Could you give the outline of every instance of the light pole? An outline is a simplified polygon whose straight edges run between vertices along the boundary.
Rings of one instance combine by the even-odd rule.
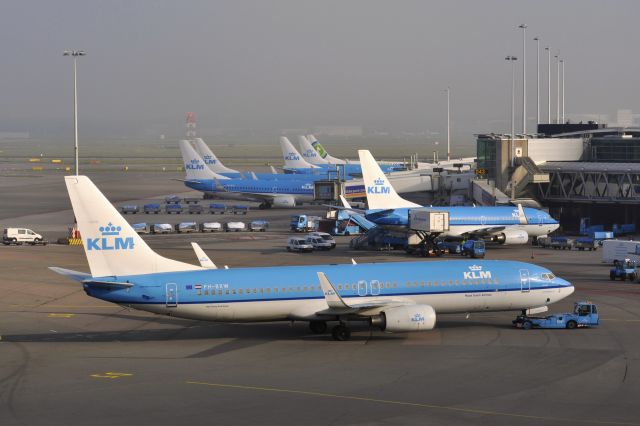
[[[556,99],[556,123],[559,124],[560,122],[560,64],[559,55],[553,55],[556,60],[557,70]]]
[[[447,87],[446,91],[447,97],[447,161],[450,161],[450,87]]]
[[[551,124],[551,51],[550,47],[545,47],[546,52],[547,50],[548,62],[548,116],[547,123]]]
[[[561,64],[562,72],[561,70],[562,76],[562,94],[561,92],[562,100],[562,110],[561,108],[562,113],[561,115],[562,119],[562,123],[565,123],[565,60],[560,60]]]
[[[74,124],[75,142],[74,146],[75,156],[75,167],[76,177],[79,173],[78,146],[78,116],[77,93],[77,57],[86,55],[85,51],[81,50],[66,50],[63,52],[63,56],[69,56],[73,57],[74,90]]]
[[[536,104],[537,108],[536,121],[536,125],[540,124],[540,70],[539,63],[540,59],[539,42],[539,37],[536,37],[532,40],[536,41],[536,50],[537,54],[536,59],[537,57],[536,64]],[[537,133],[537,128],[536,131]]]
[[[522,121],[522,133],[526,135],[526,119],[527,121],[526,114],[526,32],[527,24],[522,24],[517,27],[523,29],[523,54],[522,58],[523,68],[522,66],[523,74],[523,90]]]
[[[511,149],[513,152],[513,142],[515,130],[514,127],[514,119],[515,97],[515,62],[517,59],[517,57],[511,55],[505,56],[505,60],[510,61],[512,65],[512,74],[511,97],[511,132],[510,136],[511,142]],[[512,159],[511,158],[511,163],[513,166],[513,155],[511,155]]]

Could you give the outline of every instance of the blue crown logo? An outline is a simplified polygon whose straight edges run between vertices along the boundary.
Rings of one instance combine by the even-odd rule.
[[[374,180],[374,184],[377,186],[383,186],[385,182],[384,179],[380,178],[378,178]]]
[[[480,271],[482,270],[482,266],[478,265],[473,265],[468,267],[472,271]]]
[[[99,227],[99,230],[103,236],[115,236],[119,235],[122,228],[119,226],[115,226],[110,222],[107,226],[103,226]]]
[[[193,159],[189,161],[193,164],[198,164],[199,162],[199,160],[197,159]]]

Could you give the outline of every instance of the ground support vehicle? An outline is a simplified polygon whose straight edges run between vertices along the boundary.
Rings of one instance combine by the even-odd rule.
[[[165,223],[161,223],[159,224],[154,224],[152,230],[153,234],[166,234],[173,233],[174,229],[171,224]]]
[[[235,214],[240,214],[245,215],[247,214],[249,210],[249,206],[243,205],[233,205],[232,208],[232,213]]]
[[[203,206],[199,204],[189,204],[188,207],[188,213],[191,214],[202,214],[203,212]]]
[[[249,225],[249,230],[253,232],[254,231],[264,232],[268,229],[269,225],[268,221],[262,220],[253,220]]]
[[[175,204],[166,204],[165,208],[165,212],[168,214],[180,214],[183,212],[183,208],[181,204],[177,203]]]
[[[290,228],[291,230],[297,232],[310,232],[317,231],[321,218],[317,216],[309,216],[304,214],[302,215],[291,215]]]
[[[247,228],[244,222],[237,221],[233,221],[231,222],[227,222],[225,225],[225,231],[228,232],[232,231],[237,232],[243,231]]]
[[[199,228],[197,223],[195,222],[182,222],[176,225],[176,231],[179,233],[194,233],[198,232]]]
[[[137,223],[131,225],[135,232],[139,234],[148,234],[151,232],[151,228],[149,224],[145,223]]]
[[[311,245],[312,246],[314,250],[330,250],[333,248],[332,247],[331,243],[324,240],[321,237],[317,236],[307,236],[306,241],[306,243]]]
[[[574,240],[570,238],[563,236],[558,236],[556,237],[552,237],[551,240],[550,247],[557,250],[563,250],[567,249],[571,250],[573,246],[574,242]]]
[[[460,254],[463,256],[468,256],[472,258],[485,258],[486,249],[485,242],[481,240],[468,240],[461,244]]]
[[[324,232],[314,232],[307,235],[309,236],[322,238],[324,241],[329,243],[331,247],[329,248],[333,250],[336,246],[336,242],[334,238],[328,233]]]
[[[217,214],[215,213],[224,214],[227,210],[227,208],[225,204],[213,203],[209,205],[209,212],[212,214]]]
[[[151,213],[155,214],[159,214],[161,210],[161,208],[160,204],[156,203],[148,203],[150,204],[146,204],[143,206],[143,210],[145,214],[151,214]]]
[[[626,240],[616,240],[606,240],[602,241],[602,262],[612,264],[610,263],[616,264],[628,259],[638,262],[640,262],[640,241]]]
[[[629,259],[625,259],[624,261],[617,263],[614,267],[610,269],[610,273],[609,276],[612,281],[620,278],[624,282],[627,278],[631,281],[635,280],[637,276],[636,270],[637,266],[636,262]]]
[[[48,242],[40,235],[29,229],[23,228],[5,228],[3,232],[2,243],[6,245],[16,244],[17,245],[27,244],[36,245],[40,244],[45,246]]]
[[[298,252],[312,252],[314,248],[312,244],[308,243],[304,237],[289,237],[287,244],[286,249],[291,252],[293,251]]]
[[[166,197],[165,198],[165,203],[168,204],[179,204],[182,199],[181,197],[174,195],[170,195]]]
[[[570,329],[574,329],[580,327],[593,327],[599,325],[599,318],[597,306],[591,302],[585,301],[579,301],[574,304],[574,311],[569,313],[563,313],[555,314],[544,317],[535,317],[524,314],[518,316],[512,323],[517,327],[527,330],[532,328],[553,329],[563,328]]]
[[[597,250],[598,245],[596,241],[592,238],[586,237],[585,237],[576,238],[574,245],[574,248],[578,249],[580,251],[588,250],[589,251]]]
[[[197,205],[201,199],[202,198],[194,197],[185,197],[183,200],[185,203],[186,204],[196,203]]]
[[[222,231],[222,227],[221,223],[217,222],[205,222],[200,225],[200,228],[201,232],[218,232]]]
[[[126,214],[136,214],[139,212],[139,208],[138,205],[123,205],[121,208],[121,212],[123,215]]]

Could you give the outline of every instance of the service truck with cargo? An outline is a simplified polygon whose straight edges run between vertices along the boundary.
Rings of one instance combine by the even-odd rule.
[[[612,240],[604,240],[602,243],[602,263],[615,264],[622,262],[626,259],[636,262],[640,262],[640,241]]]

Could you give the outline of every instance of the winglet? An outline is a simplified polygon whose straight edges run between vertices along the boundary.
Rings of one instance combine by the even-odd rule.
[[[341,202],[346,209],[352,209],[352,207],[350,204],[342,194],[339,197],[341,201]]]
[[[273,174],[277,174],[277,170],[271,165],[270,164],[271,173]]]
[[[195,242],[191,242],[192,247],[196,255],[201,266],[208,269],[217,269],[217,267],[206,254],[203,250],[199,245],[199,244]]]
[[[528,224],[528,221],[523,208],[521,204],[519,203],[518,202],[517,206],[519,218],[519,221],[521,225],[525,225]]]
[[[325,299],[329,308],[339,308],[346,309],[350,308],[343,300],[337,292],[334,287],[327,278],[323,272],[317,272],[320,284],[322,288]]]
[[[351,258],[352,264],[357,265],[357,263],[354,258]]]

